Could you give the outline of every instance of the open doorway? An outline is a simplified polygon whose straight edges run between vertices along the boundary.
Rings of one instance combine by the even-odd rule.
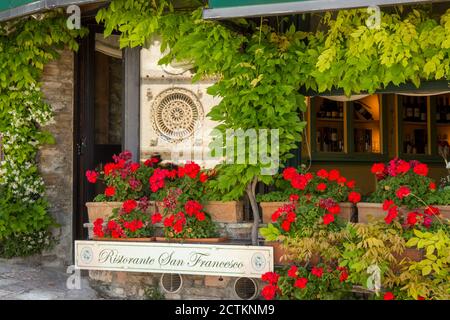
[[[121,153],[123,144],[123,119],[124,109],[123,105],[124,79],[124,72],[122,52],[119,48],[118,35],[113,35],[105,39],[102,34],[103,29],[96,25],[91,25],[89,29],[89,35],[80,41],[80,47],[76,59],[76,89],[74,122],[74,143],[75,147],[74,162],[74,240],[87,239],[87,231],[84,227],[84,223],[88,222],[88,218],[85,203],[93,200],[95,195],[103,192],[104,186],[89,184],[85,177],[86,170],[92,169],[111,161],[112,155]]]

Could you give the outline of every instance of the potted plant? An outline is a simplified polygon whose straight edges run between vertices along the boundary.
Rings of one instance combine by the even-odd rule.
[[[149,179],[155,168],[160,163],[160,158],[156,157],[149,159],[142,164],[131,161],[132,155],[129,151],[124,151],[117,156],[113,155],[113,162],[107,163],[101,168],[94,170],[88,170],[86,173],[87,180],[93,184],[100,182],[104,184],[105,188],[103,193],[99,194],[95,197],[93,202],[87,202],[89,220],[91,223],[99,218],[106,219],[110,216],[115,208],[120,208],[123,202],[128,199],[138,200],[144,197],[150,198],[151,194],[149,186]],[[149,210],[153,208],[153,206],[149,206]]]
[[[330,198],[324,199],[317,198],[301,197],[297,195],[291,195],[290,199],[291,203],[283,206],[273,213],[270,223],[265,227],[260,229],[260,233],[266,240],[265,245],[274,246],[275,264],[284,264],[292,262],[311,264],[316,264],[324,259],[329,261],[335,260],[339,257],[337,244],[339,239],[345,236],[345,220],[340,217],[341,210],[339,203]]]
[[[293,264],[288,268],[284,268],[278,272],[268,272],[261,276],[262,281],[266,283],[260,294],[267,300],[279,299],[282,300],[331,300],[346,299],[352,296],[352,285],[348,278],[348,273],[346,268],[319,264],[311,268],[300,266]]]
[[[217,236],[216,226],[211,219],[210,215],[206,212],[204,206],[206,195],[206,189],[205,184],[208,179],[208,174],[200,171],[200,166],[193,162],[188,162],[183,166],[179,166],[175,169],[156,169],[150,179],[150,186],[153,192],[160,192],[160,195],[164,195],[162,206],[152,217],[153,225],[162,222],[165,237],[157,237],[158,241],[213,242],[220,242],[226,240]]]
[[[115,208],[112,215],[108,217],[106,221],[101,218],[96,219],[93,224],[94,224],[93,232],[94,234],[94,240],[139,241],[153,241],[154,230],[150,215],[148,212],[149,202],[144,200],[138,201],[130,199],[123,202],[120,208]]]
[[[436,189],[436,184],[432,179],[428,177],[428,166],[415,160],[409,162],[399,159],[393,159],[386,165],[382,163],[376,163],[372,166],[371,170],[377,179],[377,186],[375,191],[369,198],[369,202],[362,202],[358,203],[358,221],[365,223],[370,219],[381,219],[386,218],[386,213],[390,207],[384,202],[387,200],[392,201],[398,208],[399,212],[415,210],[424,211],[441,197]],[[445,202],[448,198],[443,199]],[[445,215],[448,212],[444,211]]]
[[[207,180],[205,187],[205,198],[204,211],[210,214],[212,221],[220,223],[239,223],[243,221],[244,217],[244,205],[242,201],[235,197],[224,201],[225,196],[217,186],[217,176],[220,175],[220,171],[212,170],[203,176],[203,180]]]
[[[354,190],[355,186],[355,182],[346,178],[340,174],[339,170],[334,169],[329,171],[322,169],[316,173],[306,172],[302,169],[298,170],[292,167],[288,167],[282,171],[282,179],[277,181],[278,187],[281,191],[275,191],[259,197],[260,201],[260,205],[263,211],[263,221],[266,223],[270,222],[270,218],[275,211],[289,200],[289,195],[293,195],[304,196],[312,198],[323,199],[331,198],[339,204],[341,216],[344,220],[350,221],[353,211],[354,205],[361,200],[360,194]],[[268,202],[264,200],[273,200]]]

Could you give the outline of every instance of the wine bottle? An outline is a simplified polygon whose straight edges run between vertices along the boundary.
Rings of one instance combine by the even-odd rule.
[[[333,119],[337,119],[339,115],[339,113],[337,103],[333,103],[332,110],[332,117]]]
[[[416,121],[420,121],[420,116],[421,118],[420,111],[420,105],[418,99],[419,98],[414,98],[414,110],[413,121],[418,122]]]
[[[355,106],[355,110],[360,121],[361,120],[373,120],[372,114],[362,105],[361,104],[356,102],[354,105]]]
[[[426,104],[422,104],[421,108],[420,117],[420,121],[422,122],[426,122],[427,116],[427,108]]]
[[[436,102],[436,122],[438,122],[438,124],[441,120],[441,97],[437,97]]]
[[[339,118],[342,119],[343,119],[343,103],[339,103]]]
[[[442,109],[444,109],[446,114],[445,117],[447,123],[450,122],[450,105],[448,101],[448,97],[447,95],[444,99],[445,103],[445,107]]]
[[[408,97],[406,104],[407,103],[406,109],[407,111],[406,117],[406,121],[412,121],[413,119],[414,114],[414,110],[410,100]]]
[[[321,132],[318,130],[316,133],[316,149],[318,152],[322,151],[321,149],[322,145]]]
[[[331,142],[332,148],[331,146],[331,151],[334,152],[338,151],[337,142],[337,129],[333,129],[335,128],[331,129]]]

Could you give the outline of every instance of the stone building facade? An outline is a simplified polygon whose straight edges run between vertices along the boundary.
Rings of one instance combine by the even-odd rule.
[[[74,103],[74,53],[68,50],[63,50],[59,59],[50,63],[45,66],[42,81],[42,90],[45,96],[46,102],[50,104],[54,112],[54,122],[45,129],[52,133],[55,140],[55,144],[43,146],[40,150],[38,157],[39,168],[46,185],[46,194],[50,203],[50,213],[59,225],[54,231],[59,240],[55,248],[42,256],[42,262],[46,264],[61,265],[72,265],[73,238],[72,234],[73,204],[73,147]]]

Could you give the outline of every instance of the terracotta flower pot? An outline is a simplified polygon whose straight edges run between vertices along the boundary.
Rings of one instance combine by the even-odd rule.
[[[216,222],[229,223],[237,223],[243,221],[243,201],[229,201],[225,202],[217,201],[209,201],[205,204],[204,209],[211,217],[212,221]]]
[[[353,207],[354,207],[353,203],[349,202],[340,202],[339,205],[341,209],[339,216],[346,221],[351,221],[352,216],[353,212]]]
[[[98,241],[112,241],[131,242],[153,242],[155,241],[155,237],[136,238],[110,238],[94,237],[93,240]]]
[[[225,242],[229,239],[227,237],[209,238],[172,238],[168,239],[164,237],[157,237],[154,239],[158,242],[181,243],[203,243],[207,244],[212,243],[218,243]]]
[[[367,223],[371,220],[373,219],[373,221],[380,220],[384,219],[387,213],[383,210],[382,206],[384,206],[380,203],[375,203],[361,202],[357,204],[358,216],[358,222],[361,223]]]
[[[260,206],[262,210],[263,223],[270,223],[272,222],[271,218],[273,213],[278,209],[284,205],[290,203],[288,202],[262,202],[261,201]]]
[[[285,249],[283,247],[282,243],[278,241],[267,241],[263,243],[265,246],[269,246],[273,247],[274,259],[274,264],[277,265],[289,265],[294,263],[296,261],[294,261],[290,259],[282,259],[283,256],[287,253]],[[310,266],[311,265],[317,265],[320,261],[320,256],[316,255],[313,255],[309,261]],[[304,263],[306,262],[301,262]]]
[[[357,204],[358,212],[358,222],[363,223],[369,223],[369,217],[371,217],[375,220],[381,220],[385,218],[388,213],[382,209],[383,203],[371,203],[361,202]],[[438,208],[442,216],[447,219],[450,219],[450,206],[444,206],[434,205],[434,207]],[[425,208],[420,208],[420,211],[424,212]],[[409,212],[405,208],[402,212]]]
[[[450,219],[450,205],[443,206],[441,205],[437,205],[433,207],[435,207],[438,208],[442,216],[447,219]]]
[[[265,246],[269,246],[273,248],[274,261],[274,265],[288,265],[292,263],[293,262],[282,258],[286,253],[286,251],[283,247],[281,242],[275,241],[267,241],[263,243]]]
[[[113,214],[113,209],[122,207],[122,202],[87,202],[86,205],[88,212],[89,222],[93,223],[93,222],[99,218],[106,220]]]

